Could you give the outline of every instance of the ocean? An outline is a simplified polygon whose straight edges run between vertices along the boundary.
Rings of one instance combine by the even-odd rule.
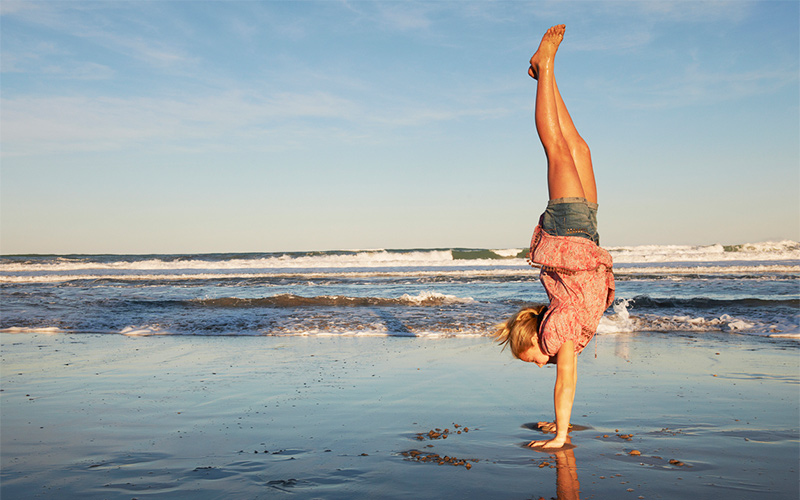
[[[374,336],[437,337],[490,336],[494,326],[524,304],[547,301],[536,270],[526,263],[524,249],[385,249],[300,252],[157,255],[21,255],[0,257],[0,332],[58,332],[139,335],[260,336]],[[651,245],[607,248],[614,259],[617,299],[599,324],[598,335],[661,332],[702,335],[705,331],[800,340],[800,242],[782,241],[723,246]]]

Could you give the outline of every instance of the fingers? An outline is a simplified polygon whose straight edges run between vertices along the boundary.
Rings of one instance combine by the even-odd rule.
[[[556,424],[552,422],[539,422],[537,425],[539,429],[540,430],[544,432],[555,432],[556,426]]]
[[[527,447],[545,449],[551,449],[555,450],[563,448],[565,445],[565,443],[562,443],[555,440],[549,440],[545,441],[533,441],[528,443]]]

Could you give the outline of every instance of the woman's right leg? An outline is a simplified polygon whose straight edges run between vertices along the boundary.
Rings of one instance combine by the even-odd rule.
[[[554,77],[554,88],[556,99],[559,121],[562,133],[567,143],[583,188],[585,198],[592,203],[597,203],[597,192],[590,150],[587,144],[578,132],[564,103]]]

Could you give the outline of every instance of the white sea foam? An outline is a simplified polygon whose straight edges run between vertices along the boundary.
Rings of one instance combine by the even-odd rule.
[[[538,272],[517,256],[519,249],[494,249],[412,250],[369,250],[283,254],[241,254],[125,256],[32,256],[0,257],[0,282],[3,288],[0,323],[3,333],[113,333],[131,336],[180,335],[217,336],[396,336],[430,338],[485,336],[522,301],[545,299],[544,290],[535,282]],[[618,296],[635,299],[618,301],[600,323],[599,334],[626,335],[632,332],[725,333],[775,337],[774,342],[800,340],[800,331],[796,311],[800,261],[794,241],[724,247],[717,245],[702,247],[655,246],[614,248]]]
[[[800,272],[800,264],[782,264],[766,263],[743,265],[726,265],[722,262],[717,265],[686,265],[684,264],[672,266],[627,266],[623,264],[618,265],[615,261],[614,275],[635,275],[648,274],[657,275],[716,274],[748,274],[771,273],[779,274]]]
[[[0,274],[0,283],[53,283],[83,280],[147,281],[168,280],[172,281],[191,280],[207,280],[275,278],[294,278],[302,275],[303,279],[338,278],[403,277],[407,278],[433,276],[450,277],[501,277],[522,276],[538,272],[521,259],[501,261],[504,265],[495,264],[491,267],[483,267],[475,261],[466,261],[434,270],[424,267],[391,268],[365,267],[356,269],[340,268],[314,268],[310,270],[278,269],[237,269],[232,272],[216,271],[201,268],[194,270],[184,269],[152,271],[148,272],[126,270],[110,271],[88,270],[87,274],[71,273],[33,272]],[[615,265],[614,272],[616,276],[660,275],[680,277],[686,275],[791,274],[800,273],[800,264],[753,263],[748,265],[688,265],[683,264],[672,266],[634,266],[623,264]]]
[[[502,258],[467,259],[454,259],[452,250],[417,250],[413,251],[369,250],[350,252],[322,252],[310,254],[276,254],[250,258],[235,254],[215,258],[199,256],[190,258],[155,257],[141,260],[121,256],[83,257],[31,258],[5,258],[0,261],[0,273],[10,273],[114,274],[132,272],[185,272],[192,271],[221,272],[293,269],[393,268],[460,267],[466,266],[490,268],[524,264],[524,259],[514,258],[523,248],[491,250]],[[780,264],[786,261],[800,261],[800,243],[788,240],[777,242],[751,243],[726,247],[718,244],[702,246],[676,245],[649,245],[608,248],[616,264],[683,263],[691,262],[727,265],[734,261],[749,262],[762,261]],[[797,268],[797,262],[784,264]]]
[[[606,247],[616,263],[684,262],[714,262],[796,260],[800,259],[800,243],[788,240],[777,242],[751,243],[726,247],[720,244],[695,246],[687,245],[650,245],[619,247]]]
[[[51,274],[34,275],[0,276],[0,283],[53,283],[83,280],[99,280],[110,279],[129,282],[167,280],[171,281],[192,280],[218,280],[246,278],[250,279],[267,278],[295,278],[301,275],[293,272],[276,272],[264,273],[252,271],[247,271],[234,273],[220,273],[186,272],[178,274],[166,272],[155,274]],[[415,277],[438,276],[446,277],[515,276],[520,273],[520,269],[508,269],[495,271],[475,270],[433,271],[379,271],[325,272],[321,270],[301,274],[304,280],[327,278],[370,278]]]
[[[721,332],[749,334],[753,335],[800,339],[800,334],[787,330],[797,330],[797,325],[778,325],[746,320],[726,314],[715,317],[704,317],[688,315],[680,315],[664,316],[653,314],[630,315],[631,300],[620,300],[613,305],[613,313],[605,315],[601,320],[597,330],[598,334],[632,333],[637,332]]]
[[[511,258],[515,257],[521,253],[523,249],[517,248],[511,248],[509,249],[496,249],[492,250],[492,252],[502,257],[507,258]]]
[[[121,270],[134,271],[220,270],[293,269],[372,267],[414,267],[447,265],[453,263],[452,254],[450,250],[397,252],[380,250],[341,254],[333,253],[324,253],[313,255],[292,255],[288,254],[248,259],[234,257],[221,260],[206,260],[201,258],[173,260],[166,260],[157,258],[137,261],[121,260],[109,261],[80,260],[61,258],[51,262],[35,263],[24,263],[8,262],[0,263],[0,272],[60,272],[83,271],[117,271]],[[487,265],[494,261],[487,259]]]
[[[438,338],[465,338],[486,337],[485,329],[460,329],[456,331],[427,329],[399,330],[391,328],[382,323],[367,324],[358,330],[345,326],[334,326],[328,325],[324,328],[309,326],[302,327],[298,325],[275,329],[268,332],[260,331],[243,331],[239,329],[233,329],[229,332],[223,331],[210,332],[206,331],[171,331],[152,325],[131,325],[117,332],[102,332],[106,333],[115,333],[130,336],[182,335],[203,336],[268,336],[291,337],[408,337],[433,339]],[[20,329],[19,333],[29,333],[30,330]]]
[[[157,327],[151,326],[129,326],[118,332],[124,335],[135,336],[164,335],[170,333],[166,331]]]
[[[474,303],[475,301],[473,298],[469,297],[464,298],[435,292],[425,291],[415,295],[403,294],[400,299],[413,304],[423,304],[429,302],[438,302],[454,304],[455,303]]]
[[[602,317],[596,333],[610,333],[631,332],[635,331],[636,326],[634,321],[631,318],[628,309],[631,305],[629,300],[616,301],[612,308],[614,313]]]
[[[0,329],[0,332],[5,333],[33,333],[50,334],[54,334],[65,333],[66,331],[56,327],[10,327],[8,328]]]

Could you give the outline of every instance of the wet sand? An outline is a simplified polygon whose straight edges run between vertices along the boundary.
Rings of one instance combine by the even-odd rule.
[[[0,493],[4,500],[27,498],[495,498],[798,499],[799,492],[800,360],[797,341],[705,334],[696,337],[661,334],[603,336],[579,357],[579,384],[573,415],[572,450],[542,454],[523,445],[541,435],[531,423],[551,418],[554,370],[514,361],[485,339],[262,337],[126,337],[122,335],[3,333],[0,405]]]

